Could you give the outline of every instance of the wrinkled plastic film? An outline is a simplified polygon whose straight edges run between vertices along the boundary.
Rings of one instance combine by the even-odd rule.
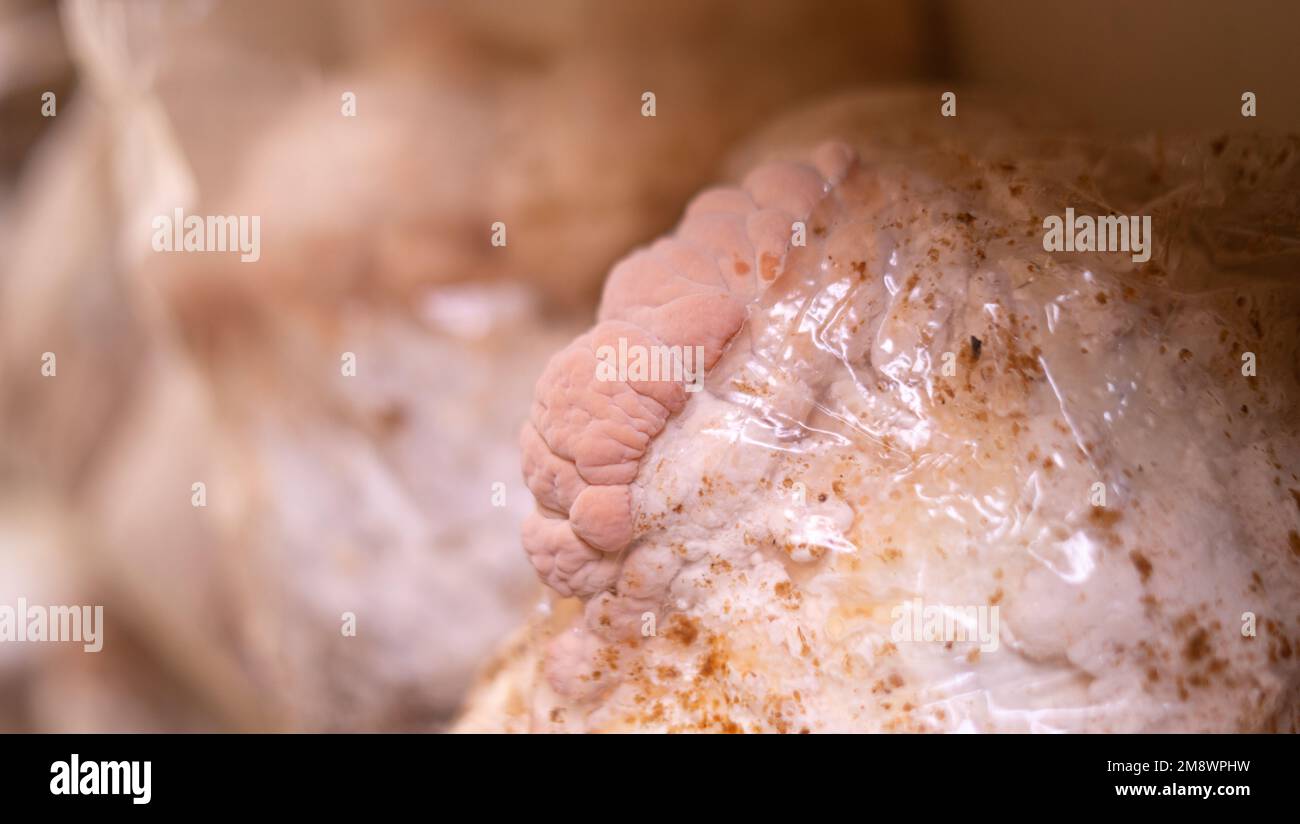
[[[623,575],[577,614],[562,604],[541,630],[526,726],[535,729],[1055,731],[1291,729],[1296,721],[1295,600],[1300,593],[1300,451],[1296,433],[1298,309],[1295,140],[1245,138],[1099,147],[1077,141],[1011,142],[999,135],[966,141],[929,134],[911,141],[852,140],[858,159],[807,215],[807,243],[787,247],[780,275],[746,305],[746,319],[708,375],[705,391],[689,399],[650,442],[630,488],[636,534],[618,556]],[[1150,261],[1126,251],[1063,253],[1044,249],[1044,219],[1069,207],[1084,215],[1151,215]],[[653,631],[619,635],[602,631],[593,602],[619,603],[656,575],[667,580],[640,615]],[[577,691],[545,677],[558,645]]]

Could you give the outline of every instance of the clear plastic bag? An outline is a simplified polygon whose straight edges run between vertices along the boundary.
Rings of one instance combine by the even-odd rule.
[[[461,723],[467,729],[741,731],[999,731],[1294,730],[1297,720],[1300,566],[1300,372],[1300,195],[1297,139],[1239,135],[1104,145],[1064,135],[1030,138],[992,116],[943,123],[928,96],[842,100],[781,123],[742,155],[747,166],[811,160],[825,138],[852,145],[856,159],[806,216],[806,246],[790,240],[775,280],[746,304],[746,320],[695,393],[653,433],[628,487],[633,531],[629,544],[600,558],[618,567],[595,593],[572,586],[584,603],[555,598],[503,659]],[[1056,252],[1045,249],[1046,217],[1078,216],[1151,218],[1146,261],[1135,233],[1122,251]],[[764,207],[760,178],[747,178],[738,196],[701,195],[668,243],[756,250],[758,241],[716,241],[699,229],[702,211],[751,215]],[[668,328],[649,310],[619,310],[631,279],[614,269],[601,316],[647,318],[645,329]],[[580,479],[603,484],[549,421],[533,417],[558,460],[574,459]],[[545,384],[539,383],[539,403],[558,419],[574,397]],[[579,538],[597,531],[577,504],[567,516]],[[672,290],[655,286],[637,297],[653,306]],[[548,529],[566,515],[542,511]]]

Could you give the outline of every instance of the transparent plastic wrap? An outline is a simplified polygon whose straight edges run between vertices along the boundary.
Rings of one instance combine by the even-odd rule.
[[[539,502],[522,544],[554,594],[490,669],[462,718],[461,729],[737,731],[980,731],[1295,730],[1300,706],[1300,413],[1300,138],[1251,135],[1098,143],[1066,135],[1026,137],[1007,119],[964,114],[959,122],[937,117],[937,95],[843,99],[784,121],[742,153],[743,183],[699,194],[673,235],[633,254],[610,273],[597,326],[555,357],[541,379],[523,441],[525,477]],[[1047,251],[1048,216],[1136,217],[1123,251]],[[686,364],[683,375],[636,371],[639,351],[647,363]],[[690,373],[691,351],[709,371],[698,392]]]

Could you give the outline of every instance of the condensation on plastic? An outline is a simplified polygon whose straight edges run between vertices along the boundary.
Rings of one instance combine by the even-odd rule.
[[[860,161],[812,212],[806,246],[789,248],[782,276],[750,306],[747,322],[710,374],[705,388],[654,442],[632,487],[639,536],[623,557],[662,552],[682,558],[654,634],[589,652],[603,688],[578,700],[557,696],[527,666],[546,640],[581,621],[563,600],[472,707],[466,726],[533,729],[820,730],[1294,730],[1297,719],[1300,649],[1300,436],[1300,139],[1236,136],[1100,144],[1069,137],[1019,138],[1003,120],[940,124],[926,101],[844,101],[777,126],[745,159],[806,158],[808,148],[827,136],[855,143]],[[1054,253],[1044,250],[1044,217],[1077,214],[1152,216],[1151,260],[1136,264],[1132,252]],[[926,636],[935,614],[966,628],[966,636]]]

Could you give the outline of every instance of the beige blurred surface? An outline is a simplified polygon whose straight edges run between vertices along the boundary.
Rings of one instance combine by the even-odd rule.
[[[1252,90],[1258,97],[1258,125],[1278,131],[1300,129],[1300,52],[1293,45],[1300,26],[1300,6],[1286,0],[1152,0],[1073,3],[1020,0],[986,3],[975,0],[949,0],[944,4],[950,45],[949,64],[954,75],[965,84],[991,86],[1028,96],[1030,108],[1055,111],[1095,127],[1123,132],[1241,128],[1241,94]]]

